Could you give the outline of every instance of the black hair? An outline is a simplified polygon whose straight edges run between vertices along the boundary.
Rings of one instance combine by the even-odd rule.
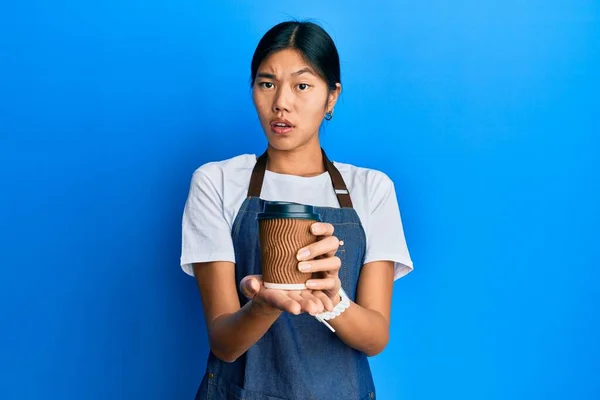
[[[278,24],[271,28],[261,39],[254,53],[251,65],[251,87],[253,86],[259,66],[265,59],[275,52],[285,49],[294,49],[300,52],[304,58],[326,82],[331,91],[336,90],[336,84],[341,82],[340,64],[338,51],[330,35],[320,26],[311,22],[286,21]]]

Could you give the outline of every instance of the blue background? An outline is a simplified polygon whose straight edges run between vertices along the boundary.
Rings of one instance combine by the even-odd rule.
[[[53,2],[4,2],[0,7],[0,285],[0,399],[191,399],[204,371],[207,343],[197,286],[179,268],[181,216],[192,171],[205,162],[263,150],[266,144],[252,105],[249,85],[250,59],[260,37],[271,25],[289,18],[310,18],[330,31],[341,53],[344,91],[332,122],[324,129],[323,144],[333,159],[385,171],[395,182],[415,271],[395,284],[391,342],[384,352],[371,360],[380,399],[600,399],[600,296],[598,267],[600,87],[600,4],[595,1],[508,0],[333,2],[228,2],[108,0],[94,3],[66,0]]]

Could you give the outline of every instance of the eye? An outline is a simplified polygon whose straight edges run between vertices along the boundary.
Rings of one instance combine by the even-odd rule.
[[[274,86],[275,85],[271,82],[259,82],[258,84],[260,88],[267,89],[272,89]]]
[[[300,83],[302,84],[298,84],[297,87],[300,91],[306,91],[311,85],[304,83]]]

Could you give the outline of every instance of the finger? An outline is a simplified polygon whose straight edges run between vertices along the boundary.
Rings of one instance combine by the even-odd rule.
[[[245,277],[244,277],[240,283],[240,290],[245,297],[252,299],[259,292],[262,286],[262,275],[250,275]]]
[[[335,289],[337,285],[337,279],[329,277],[322,279],[311,279],[306,282],[307,287],[313,290],[318,290],[327,291]]]
[[[324,306],[321,300],[314,295],[311,291],[307,290],[302,292],[302,296],[307,302],[307,307],[306,311],[312,315],[320,313],[324,311]]]
[[[312,292],[314,296],[320,299],[323,304],[325,310],[330,311],[332,311],[334,307],[333,302],[325,293],[319,290],[316,290]]]
[[[337,274],[337,272],[341,267],[341,259],[335,256],[334,257],[330,257],[318,259],[314,259],[309,261],[301,262],[298,265],[298,270],[305,273],[314,272],[327,272]]]
[[[339,247],[340,246],[344,243],[343,242],[338,240],[338,246],[321,256],[320,258],[327,258],[332,257],[336,255]]]
[[[316,236],[332,236],[334,232],[334,227],[331,223],[316,222],[311,225],[311,233]]]
[[[322,306],[321,302],[313,296],[311,292],[307,290],[300,292],[295,292],[288,294],[293,300],[299,303],[301,307],[303,312],[306,312],[313,315],[322,311],[319,311]]]
[[[290,292],[289,291],[288,296],[299,304],[301,309],[301,312],[311,312],[313,306],[308,299],[303,296],[301,291],[293,291],[295,292]]]
[[[297,256],[298,261],[303,261],[315,258],[322,255],[329,254],[337,252],[339,245],[339,241],[337,237],[333,236],[328,236],[308,246],[303,248],[298,251]]]
[[[300,303],[291,297],[283,291],[279,290],[265,290],[265,302],[270,305],[276,308],[290,313],[296,315],[300,314],[302,311],[302,307]]]
[[[287,296],[293,300],[299,303],[302,303],[305,299],[302,297],[301,292],[302,291],[291,291],[287,293]]]
[[[336,255],[339,248],[340,247],[344,245],[344,242],[337,237],[335,238],[338,239],[336,247],[331,249],[332,250],[328,252],[321,256],[320,258],[325,258],[332,257]]]

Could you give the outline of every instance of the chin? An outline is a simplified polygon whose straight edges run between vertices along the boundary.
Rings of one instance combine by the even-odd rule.
[[[299,147],[300,146],[299,144],[288,141],[277,140],[277,138],[274,140],[270,138],[268,138],[269,146],[279,151],[290,151],[295,149]]]
[[[270,146],[271,147],[279,151],[292,151],[308,145],[312,142],[311,138],[301,138],[290,136],[285,137],[268,133],[266,137]]]

